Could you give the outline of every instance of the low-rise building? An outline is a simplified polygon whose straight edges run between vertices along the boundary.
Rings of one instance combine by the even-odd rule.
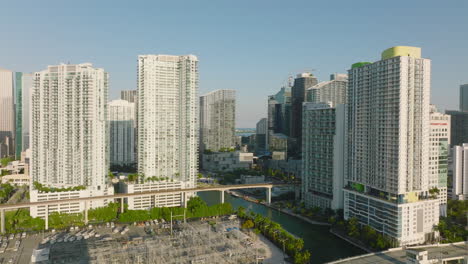
[[[57,188],[53,191],[42,191],[35,189],[30,189],[30,201],[38,202],[58,200],[62,200],[80,198],[84,198],[97,196],[112,195],[114,194],[114,187],[110,185],[105,188],[101,188],[97,189],[89,188],[82,190],[63,191]],[[85,209],[86,205],[86,201],[76,202],[62,203],[58,205],[38,206],[30,206],[30,215],[33,217],[45,218],[46,214],[49,214],[53,212],[64,213],[82,213]],[[87,207],[89,209],[107,206],[109,202],[114,202],[113,198],[89,201]]]
[[[12,174],[10,175],[6,175],[1,177],[1,180],[2,184],[8,183],[19,186],[22,185],[30,185],[30,176],[25,174]]]
[[[264,183],[265,181],[265,176],[263,175],[258,176],[248,175],[241,175],[240,182],[243,184],[251,184]]]
[[[182,192],[182,189],[191,188],[192,183],[177,181],[165,181],[151,181],[143,183],[129,183],[123,182],[121,186],[122,193],[140,193],[152,191],[175,190],[181,190],[180,193],[165,194],[157,195],[147,195],[128,197],[127,199],[128,209],[133,210],[146,210],[155,207],[172,207],[185,206],[188,200],[194,193],[186,193]]]
[[[247,152],[233,151],[231,152],[218,152],[206,153],[202,155],[203,161],[203,169],[209,171],[232,171],[238,169],[250,169],[253,164],[253,153]]]

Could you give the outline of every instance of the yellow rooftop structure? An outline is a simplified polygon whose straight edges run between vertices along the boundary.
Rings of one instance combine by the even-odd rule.
[[[396,46],[385,50],[382,52],[381,57],[382,60],[387,59],[394,57],[401,56],[408,56],[417,58],[421,58],[421,48],[417,47],[405,46]]]

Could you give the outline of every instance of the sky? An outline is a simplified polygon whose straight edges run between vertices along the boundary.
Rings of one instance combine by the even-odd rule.
[[[306,71],[312,71],[322,81],[328,80],[331,73],[346,73],[352,63],[360,61],[378,61],[382,50],[397,45],[416,46],[421,47],[423,56],[432,60],[432,82],[431,101],[441,109],[458,109],[459,84],[468,83],[468,1],[397,0],[387,1],[364,0],[348,1],[313,1],[239,0],[149,1],[87,0],[77,1],[51,0],[43,1],[1,0],[0,9],[0,66],[14,71],[31,72],[45,70],[48,64],[92,62],[95,67],[104,68],[110,75],[110,99],[118,99],[121,90],[136,89],[137,56],[143,54],[197,55],[199,60],[200,95],[219,89],[235,89],[237,93],[237,127],[255,127],[256,122],[266,116],[267,96],[276,93],[286,82],[289,76]]]

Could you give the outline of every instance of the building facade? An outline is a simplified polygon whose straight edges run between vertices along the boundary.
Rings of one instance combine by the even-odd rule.
[[[14,144],[15,128],[15,120],[14,97],[14,89],[13,72],[6,69],[0,68],[0,133],[0,158],[14,155],[15,148]]]
[[[29,148],[30,121],[31,101],[31,95],[33,83],[33,74],[24,73],[20,72],[15,72],[15,115],[16,123],[15,148],[15,152],[17,160],[21,157],[21,152],[22,152]]]
[[[108,75],[102,68],[94,68],[90,63],[74,64],[64,64],[49,66],[46,70],[34,73],[34,82],[32,100],[32,109],[31,148],[32,152],[30,173],[32,182],[36,182],[45,186],[55,188],[64,188],[82,186],[85,190],[54,192],[46,192],[31,185],[31,201],[64,199],[66,197],[75,197],[98,196],[113,193],[113,187],[109,186],[107,180],[108,166],[108,150],[107,145],[108,137],[106,125],[107,115]],[[84,209],[84,202],[78,202],[49,209],[49,213],[55,210],[59,212],[73,212]],[[31,215],[44,217],[46,210],[45,206],[31,208]],[[106,205],[108,201],[96,201],[91,204],[91,208]]]
[[[121,98],[119,99],[127,101],[131,103],[137,103],[138,99],[137,92],[137,90],[122,90],[121,93]]]
[[[434,238],[433,226],[438,224],[439,214],[439,200],[429,194],[429,132],[430,120],[429,116],[431,61],[421,57],[421,48],[399,46],[385,50],[382,54],[382,59],[374,63],[355,63],[349,71],[346,156],[347,160],[344,193],[344,213],[345,219],[356,217],[360,223],[368,225],[380,232],[391,237],[400,245],[407,245],[423,243]]]
[[[294,84],[291,90],[291,110],[290,127],[291,131],[290,136],[296,140],[295,150],[291,152],[295,156],[300,157],[301,155],[302,126],[302,104],[306,101],[306,97],[307,89],[316,85],[318,82],[317,78],[311,73],[302,73],[298,74],[294,81]]]
[[[345,105],[340,104],[335,107],[330,103],[305,103],[303,106],[303,133],[302,148],[303,152],[302,159],[302,197],[307,207],[312,207],[329,208],[334,210],[343,209],[343,194],[344,170],[345,120]]]
[[[452,160],[453,158],[452,169],[452,188],[451,192],[452,196],[452,199],[459,200],[468,200],[468,143],[465,143],[460,146],[454,146],[452,151],[453,155]]]
[[[124,100],[114,100],[108,103],[109,140],[110,162],[111,165],[130,165],[135,163],[135,152],[134,154],[135,146],[135,131],[134,126],[135,120],[135,104]]]
[[[468,112],[468,84],[462,84],[464,85],[460,85],[460,98],[459,107],[460,111]]]
[[[307,89],[307,102],[319,103],[323,103],[332,102],[333,105],[344,104],[346,103],[346,90],[348,79],[347,74],[332,74],[330,77],[330,81],[321,82],[311,88]]]
[[[236,146],[235,141],[235,90],[216,90],[200,97],[200,151],[203,152],[205,150],[218,151],[224,148],[232,148]]]
[[[268,96],[268,135],[279,133],[287,135],[290,135],[291,101],[291,86],[285,86],[280,89],[280,91],[274,95]]]
[[[445,113],[451,116],[451,145],[453,146],[457,145],[461,145],[468,142],[468,112],[458,111],[453,111],[449,110]]]
[[[186,188],[191,188],[195,186],[198,169],[198,141],[199,125],[198,120],[199,114],[198,93],[198,58],[193,55],[182,56],[162,55],[139,55],[138,60],[138,171],[140,177],[139,184],[143,184],[143,178],[165,178],[172,182],[179,182]]]
[[[202,161],[204,165],[204,170],[216,172],[217,171],[232,171],[238,169],[250,169],[253,164],[253,153],[237,151],[229,151],[227,152],[215,152],[208,154],[202,154]]]
[[[268,126],[268,122],[267,118],[263,118],[258,121],[256,125],[255,144],[255,153],[264,153],[266,150],[267,144],[266,139],[267,141]]]
[[[440,205],[440,215],[446,216],[447,210],[447,189],[448,167],[448,159],[450,148],[450,115],[448,115],[438,112],[434,105],[431,105],[430,116],[429,160],[429,189],[437,188],[439,192],[437,195]]]

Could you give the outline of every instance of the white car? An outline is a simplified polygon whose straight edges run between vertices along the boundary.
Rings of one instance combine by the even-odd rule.
[[[26,238],[27,235],[26,232],[23,232],[21,238]]]
[[[14,239],[14,234],[10,234],[9,239],[10,240]]]

